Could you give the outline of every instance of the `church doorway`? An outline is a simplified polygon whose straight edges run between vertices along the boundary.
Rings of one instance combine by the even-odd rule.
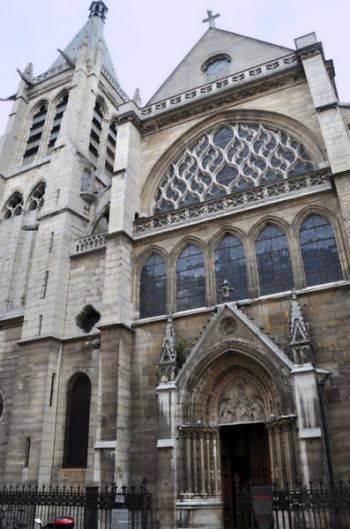
[[[264,423],[251,423],[247,424],[229,425],[220,427],[221,467],[222,489],[222,494],[224,505],[224,529],[233,529],[235,526],[236,515],[235,496],[235,476],[239,476],[240,490],[245,489],[254,484],[271,484],[271,471],[268,440],[268,433],[265,427]]]

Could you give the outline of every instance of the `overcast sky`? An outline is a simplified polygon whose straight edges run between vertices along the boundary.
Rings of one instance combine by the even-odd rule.
[[[206,30],[208,24],[202,24],[202,19],[206,17],[206,10],[210,9],[221,14],[217,21],[218,28],[242,34],[289,47],[294,47],[294,38],[313,31],[323,43],[326,57],[335,60],[336,78],[341,101],[350,102],[350,74],[348,52],[350,9],[349,0],[234,0],[178,0],[171,2],[164,0],[105,0],[109,8],[105,30],[105,35],[120,83],[129,96],[133,95],[136,87],[140,88],[144,105],[151,96]],[[57,57],[56,49],[65,47],[87,20],[90,0],[0,0],[0,42],[1,70],[0,97],[6,97],[16,92],[18,84],[17,68],[24,69],[28,62],[33,62],[35,76],[47,70]],[[11,105],[0,102],[0,136],[4,130]]]

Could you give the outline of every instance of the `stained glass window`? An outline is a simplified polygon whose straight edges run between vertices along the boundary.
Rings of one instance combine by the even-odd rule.
[[[286,235],[276,225],[269,225],[261,231],[256,241],[256,254],[260,288],[260,294],[263,295],[293,289],[293,276],[288,243]]]
[[[195,244],[189,244],[179,256],[176,267],[176,307],[177,311],[187,310],[199,307],[205,306],[206,302],[205,273],[204,257],[202,251]]]
[[[300,231],[300,243],[307,286],[326,283],[343,279],[342,271],[335,239],[333,228],[327,220],[318,215],[310,215],[303,224]]]
[[[154,208],[155,213],[165,212],[246,189],[286,179],[313,170],[313,164],[309,155],[304,147],[299,141],[283,131],[252,123],[234,123],[219,126],[205,133],[194,143],[187,146],[180,155],[169,167],[156,192]]]
[[[246,262],[244,250],[242,242],[236,237],[232,235],[227,235],[222,240],[217,247],[215,251],[215,265],[216,281],[217,299],[219,304],[223,302],[221,290],[224,280],[228,281],[231,288],[233,288],[231,300],[243,299],[248,297],[247,281]]]
[[[85,375],[79,375],[72,384],[68,393],[66,419],[65,445],[64,456],[64,467],[69,468],[87,468],[89,428],[90,408],[91,386],[89,378]]]
[[[148,259],[142,269],[140,283],[140,317],[143,318],[164,314],[166,313],[167,293],[167,283],[166,266],[163,258],[158,254],[152,254]]]

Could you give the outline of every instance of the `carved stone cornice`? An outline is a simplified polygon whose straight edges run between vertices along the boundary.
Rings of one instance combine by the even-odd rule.
[[[298,50],[297,49],[297,54],[298,58],[302,61],[315,56],[319,54],[321,54],[322,58],[324,59],[323,47],[321,42],[317,42]]]

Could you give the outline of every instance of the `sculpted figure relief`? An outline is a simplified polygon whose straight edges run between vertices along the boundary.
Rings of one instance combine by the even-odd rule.
[[[263,399],[256,392],[256,388],[251,384],[239,380],[235,382],[227,388],[224,391],[219,400],[219,407],[218,412],[219,422],[246,422],[260,420],[264,420],[265,418]]]

